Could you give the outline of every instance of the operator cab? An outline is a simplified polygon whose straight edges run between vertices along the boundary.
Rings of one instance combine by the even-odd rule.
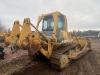
[[[53,33],[54,27],[54,19],[52,15],[48,15],[50,16],[44,16],[43,19],[42,29],[43,33],[44,33],[50,38],[51,38]],[[57,15],[58,20],[57,24],[58,22],[57,27],[57,31],[56,36],[58,40],[58,42],[62,42],[60,41],[64,38],[61,37],[63,37],[61,32],[64,28],[64,16],[63,15],[59,15],[58,17]]]
[[[45,33],[50,39],[52,36],[54,25],[54,20],[52,15],[48,16],[45,16],[43,19],[42,29],[43,33]]]

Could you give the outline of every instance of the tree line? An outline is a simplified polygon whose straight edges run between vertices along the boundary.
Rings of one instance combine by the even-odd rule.
[[[96,30],[91,30],[83,31],[77,30],[79,31],[74,31],[77,36],[98,36],[98,33],[100,33],[100,31]]]
[[[6,26],[5,25],[1,20],[0,18],[0,33],[2,33],[10,31],[10,29],[6,29]]]
[[[5,26],[3,24],[1,20],[0,21],[0,32],[3,32],[5,30]]]

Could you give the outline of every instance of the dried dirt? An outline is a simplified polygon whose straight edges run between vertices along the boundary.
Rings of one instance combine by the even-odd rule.
[[[1,45],[0,43],[0,46],[3,46],[4,48],[5,55],[4,58],[6,59],[0,59],[0,75],[10,75],[16,71],[17,71],[22,68],[23,68],[23,63],[25,63],[26,62],[28,58],[27,53],[27,51],[20,50],[15,53],[12,54],[11,50],[10,49],[10,48],[4,47],[4,46],[3,42]]]
[[[93,51],[90,52],[81,58],[77,60],[71,62],[69,66],[61,71],[59,71],[51,67],[49,62],[44,61],[46,60],[42,61],[38,61],[32,62],[28,65],[25,65],[26,62],[29,61],[27,54],[27,51],[20,50],[14,55],[10,55],[11,59],[13,60],[15,61],[12,61],[14,62],[10,61],[11,62],[8,66],[8,64],[4,66],[4,65],[1,66],[2,63],[3,65],[2,61],[3,62],[7,60],[8,61],[8,58],[10,60],[8,56],[6,59],[6,60],[4,59],[5,60],[0,60],[0,71],[0,75],[100,75],[100,39],[96,38],[91,38],[92,46]],[[13,59],[12,58],[12,57],[16,57]],[[3,68],[4,67],[4,70]]]

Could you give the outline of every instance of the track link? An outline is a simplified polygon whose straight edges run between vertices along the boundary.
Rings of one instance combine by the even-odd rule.
[[[62,47],[53,51],[50,59],[51,66],[59,70],[63,69],[63,68],[67,67],[70,61],[70,59],[68,57],[69,54],[71,49],[75,50],[75,47],[79,45],[77,44],[70,44],[70,45]]]

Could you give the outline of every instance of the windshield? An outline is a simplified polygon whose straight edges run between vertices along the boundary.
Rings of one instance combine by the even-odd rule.
[[[44,17],[43,21],[43,25],[42,30],[45,31],[52,31],[54,26],[54,21],[52,16],[46,16],[48,17]]]

